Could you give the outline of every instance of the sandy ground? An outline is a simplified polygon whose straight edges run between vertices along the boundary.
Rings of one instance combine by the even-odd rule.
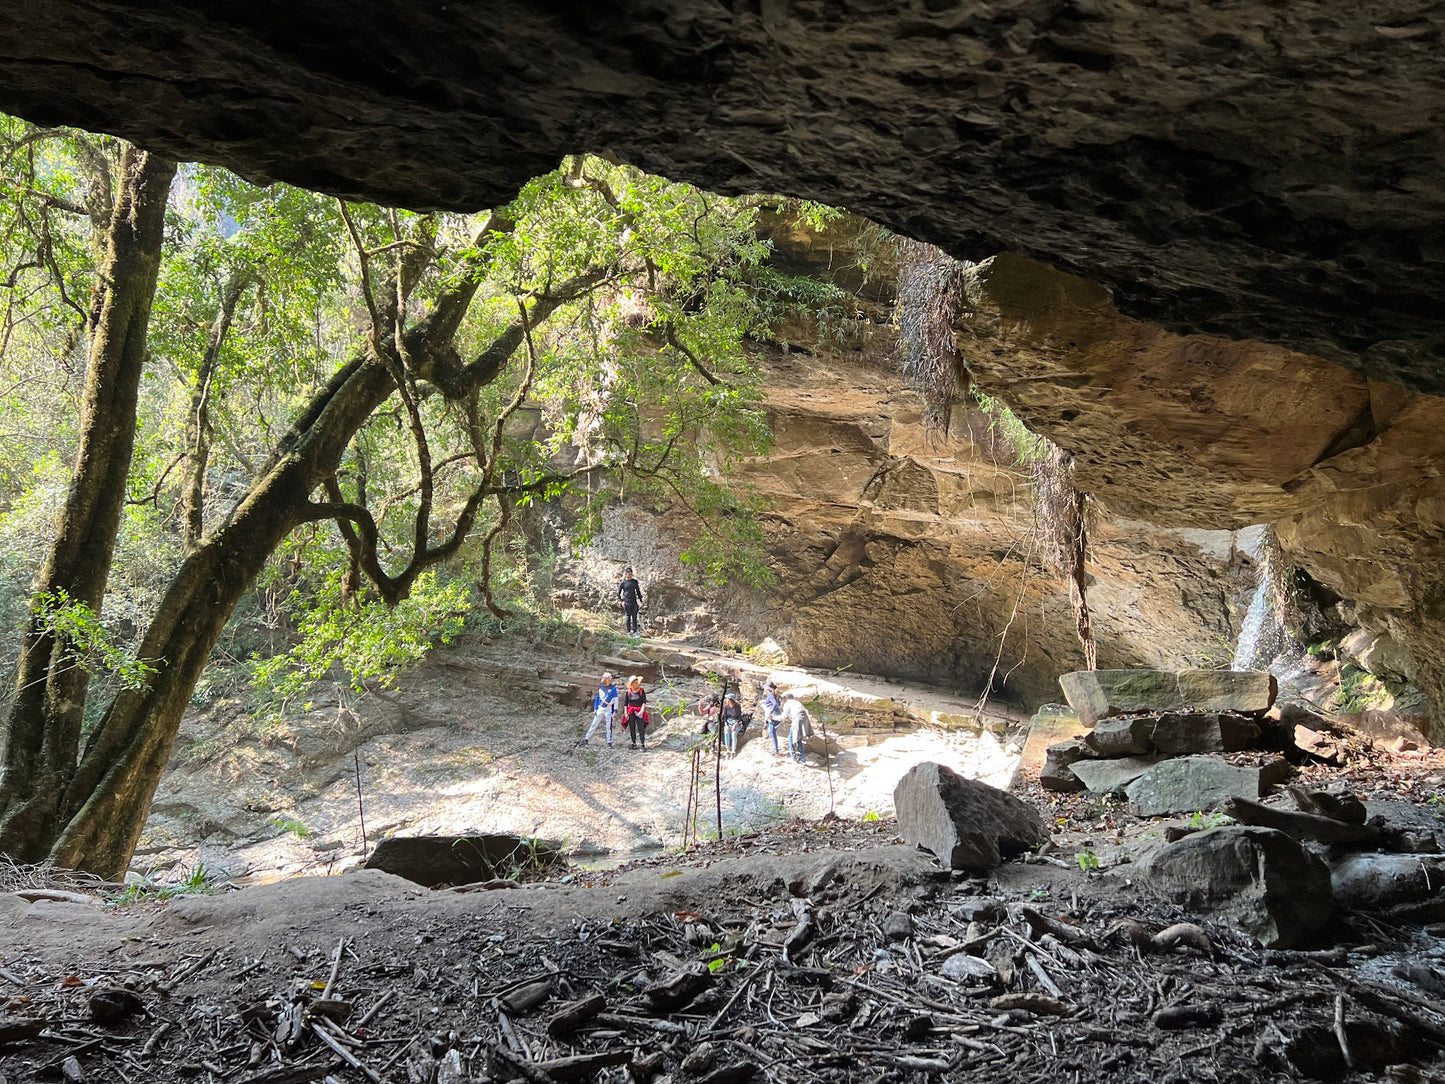
[[[751,690],[769,675],[813,705],[818,727],[805,765],[774,754],[764,726],[750,726],[738,756],[719,766],[723,835],[781,822],[815,820],[830,811],[849,819],[892,816],[892,789],[911,765],[931,759],[1004,788],[1017,770],[1026,722],[1001,707],[989,710],[990,726],[959,727],[975,706],[972,698],[947,690],[874,678],[765,666],[676,643],[650,641],[620,659],[555,644],[481,643],[437,652],[399,687],[355,706],[323,701],[265,732],[247,731],[244,715],[217,711],[190,721],[178,762],[160,790],[133,870],[161,880],[175,880],[202,865],[211,875],[254,880],[350,869],[363,860],[363,813],[368,846],[385,835],[496,832],[560,841],[578,862],[604,865],[682,845],[688,834],[716,835],[718,802],[712,746],[690,708],[707,688],[706,671],[720,668],[743,676]],[[690,706],[666,720],[655,713],[646,752],[632,750],[621,732],[609,749],[600,732],[586,748],[577,746],[591,716],[584,705],[602,669],[642,665],[650,657],[653,703]],[[695,825],[687,823],[695,749],[702,763]]]

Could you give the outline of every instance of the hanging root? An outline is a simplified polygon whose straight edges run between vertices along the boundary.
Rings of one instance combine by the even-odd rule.
[[[900,261],[896,308],[904,375],[924,399],[924,426],[935,435],[947,431],[954,402],[969,391],[970,378],[964,359],[956,348],[953,331],[955,320],[964,303],[962,273],[971,264],[953,259],[938,248],[920,241],[900,241]]]
[[[1068,581],[1078,638],[1083,649],[1087,670],[1097,669],[1097,650],[1093,635],[1087,597],[1088,534],[1086,496],[1074,486],[1075,461],[1073,455],[1048,442],[1044,453],[1033,465],[1039,525],[1045,544],[1045,562]]]

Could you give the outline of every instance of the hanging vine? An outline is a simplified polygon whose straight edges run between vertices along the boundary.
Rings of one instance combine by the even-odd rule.
[[[924,425],[936,437],[947,432],[955,403],[969,392],[992,419],[994,434],[1019,466],[1030,466],[1035,485],[1035,530],[1042,545],[1043,563],[1067,582],[1077,635],[1089,670],[1097,669],[1097,650],[1087,598],[1088,525],[1087,498],[1075,485],[1075,461],[1073,455],[1030,430],[1002,403],[973,386],[966,360],[957,347],[953,328],[966,303],[963,274],[971,264],[956,260],[934,246],[909,240],[900,242],[896,318],[900,334],[902,368],[906,378],[924,399]]]

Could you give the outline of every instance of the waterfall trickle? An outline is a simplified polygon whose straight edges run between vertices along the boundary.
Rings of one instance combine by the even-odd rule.
[[[1234,670],[1253,669],[1261,648],[1261,641],[1265,639],[1266,625],[1272,615],[1269,600],[1269,585],[1266,578],[1262,577],[1245,615],[1231,665]]]

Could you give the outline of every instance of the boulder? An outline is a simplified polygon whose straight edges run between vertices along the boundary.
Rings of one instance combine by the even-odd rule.
[[[381,870],[425,886],[458,885],[511,876],[519,869],[565,861],[559,844],[507,835],[393,837],[380,841],[363,868]]]
[[[1127,713],[1170,710],[1183,707],[1179,700],[1177,677],[1171,672],[1145,669],[1077,671],[1061,675],[1059,681],[1068,702],[1085,725],[1094,726],[1100,719]]]
[[[1086,786],[1069,767],[1081,759],[1089,758],[1093,754],[1079,737],[1049,746],[1038,779],[1040,786],[1046,789],[1065,792],[1083,790]]]
[[[1372,911],[1402,903],[1414,902],[1439,895],[1445,887],[1445,856],[1435,855],[1378,853],[1352,853],[1330,863],[1330,877],[1335,900],[1341,906],[1357,910]]]
[[[908,841],[929,851],[951,868],[985,868],[998,865],[1003,858],[1018,854],[1049,839],[1043,820],[1033,807],[1001,790],[967,778],[936,762],[923,762],[910,769],[895,787],[894,800],[900,834]]]
[[[1344,752],[1340,743],[1334,738],[1327,734],[1302,725],[1295,725],[1293,733],[1293,742],[1298,749],[1322,760],[1335,764],[1341,763],[1344,758]]]
[[[1401,682],[1414,680],[1416,671],[1415,662],[1408,649],[1386,633],[1378,633],[1359,627],[1342,639],[1338,646],[1339,653],[1371,674]]]
[[[1272,675],[1262,671],[1185,670],[1178,673],[1144,669],[1077,671],[1062,675],[1059,680],[1068,701],[1085,725],[1095,725],[1099,719],[1134,713],[1197,711],[1261,714],[1269,709],[1277,693],[1277,684]]]
[[[1262,793],[1261,767],[1237,767],[1210,756],[1189,756],[1162,761],[1140,775],[1124,789],[1140,816],[1156,816],[1213,809],[1228,796],[1258,799]]]
[[[1253,826],[1231,826],[1194,833],[1157,851],[1143,866],[1144,874],[1160,888],[1190,910],[1222,916],[1267,947],[1290,948],[1303,942],[1328,921],[1334,910],[1330,873],[1322,861],[1281,831]]]
[[[1122,793],[1126,787],[1158,763],[1160,759],[1156,754],[1151,756],[1110,759],[1082,760],[1070,765],[1069,769],[1092,793]]]
[[[1053,747],[1088,732],[1071,708],[1058,704],[1046,704],[1039,708],[1031,719],[1020,762],[1020,771],[1029,774],[1043,770]]]
[[[1241,715],[1213,713],[1168,713],[1158,718],[1150,733],[1154,749],[1172,755],[1195,753],[1239,751],[1248,747],[1261,733],[1260,725]]]
[[[1186,670],[1178,674],[1180,694],[1184,707],[1195,711],[1216,712],[1234,712],[1247,715],[1262,715],[1272,706],[1278,693],[1278,684],[1274,676],[1266,671]]]
[[[1158,717],[1152,716],[1137,716],[1129,718],[1113,718],[1100,720],[1083,739],[1086,745],[1098,755],[1107,757],[1136,755],[1150,752],[1152,748],[1151,740]]]

